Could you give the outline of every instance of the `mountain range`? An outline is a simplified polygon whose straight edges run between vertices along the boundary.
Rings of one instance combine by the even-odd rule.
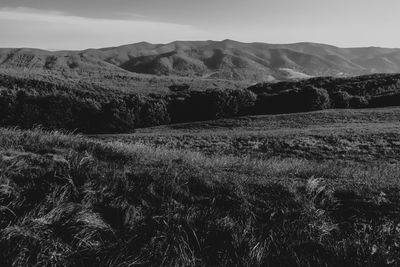
[[[254,43],[245,43],[228,40],[222,41],[178,41],[167,44],[152,44],[144,42],[116,47],[78,51],[50,51],[26,48],[16,49],[6,48],[0,49],[0,69],[19,69],[63,73],[66,76],[96,73],[145,74],[164,76],[232,80],[236,81],[261,82],[305,78],[320,76],[352,76],[377,73],[400,73],[400,49],[394,48],[367,47],[359,48],[341,48],[329,45],[312,43],[278,44]]]

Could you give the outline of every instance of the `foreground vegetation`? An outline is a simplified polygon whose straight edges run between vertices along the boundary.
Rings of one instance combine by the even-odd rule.
[[[138,143],[128,145],[123,143],[95,141],[84,137],[45,132],[39,129],[31,131],[0,129],[0,261],[3,266],[314,266],[399,266],[400,227],[398,221],[400,164],[374,160],[367,163],[350,160],[330,160],[322,162],[298,158],[270,158],[262,160],[230,156],[206,156],[202,153],[151,147]]]

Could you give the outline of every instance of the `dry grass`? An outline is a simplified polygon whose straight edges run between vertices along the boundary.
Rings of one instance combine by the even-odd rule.
[[[135,144],[129,145],[119,142],[107,143],[57,132],[49,133],[40,130],[24,131],[13,129],[0,129],[0,261],[5,266],[245,266],[381,266],[398,264],[398,210],[399,186],[396,178],[400,173],[398,164],[371,165],[360,162],[329,161],[324,163],[300,159],[285,159],[273,158],[266,160],[225,156],[207,156],[201,153]]]
[[[126,135],[103,135],[95,137],[108,141],[116,140],[128,143],[142,143],[174,149],[181,149],[197,151],[210,155],[232,155],[241,157],[248,156],[252,158],[267,159],[273,157],[303,159],[324,161],[333,160],[373,162],[377,161],[390,162],[398,162],[400,150],[399,120],[400,108],[385,108],[383,109],[348,110],[331,110],[294,114],[245,117],[234,119],[225,119],[213,121],[181,124],[140,129],[134,134]]]

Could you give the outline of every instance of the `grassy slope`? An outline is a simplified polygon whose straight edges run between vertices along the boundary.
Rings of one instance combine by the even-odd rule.
[[[399,159],[400,147],[400,123],[399,119],[400,113],[400,108],[395,108],[348,110],[329,110],[306,113],[244,117],[233,119],[225,119],[214,121],[180,124],[142,129],[138,129],[135,134],[127,135],[113,135],[99,136],[106,140],[122,140],[126,142],[140,142],[165,146],[172,148],[181,148],[204,152],[208,154],[224,154],[240,156],[248,155],[258,158],[268,158],[272,156],[302,158],[316,160],[337,159],[359,161],[391,160],[396,163]]]
[[[15,79],[19,82],[12,85],[19,89],[27,91],[32,88],[40,93],[46,93],[39,91],[43,88],[36,86],[42,82],[49,83],[53,87],[62,87],[66,93],[81,95],[85,93],[92,95],[101,95],[108,99],[116,98],[115,96],[135,93],[147,95],[152,93],[157,94],[166,94],[171,93],[169,86],[176,85],[186,84],[190,85],[190,90],[197,91],[201,91],[209,89],[241,89],[246,88],[251,84],[247,82],[238,82],[226,80],[199,78],[189,78],[173,76],[161,76],[140,74],[125,72],[113,72],[97,70],[92,72],[62,73],[55,71],[47,70],[49,71],[30,69],[19,69],[21,68],[10,69],[0,68],[0,90],[8,91],[12,88],[4,84],[4,80]],[[18,83],[28,85],[18,88]]]
[[[6,266],[123,266],[146,265],[161,266],[390,266],[399,264],[399,234],[398,217],[400,164],[395,162],[341,160],[314,161],[299,157],[258,159],[225,155],[205,155],[201,153],[152,147],[141,144],[109,143],[55,133],[1,129],[0,135],[0,261]],[[298,115],[286,115],[278,120],[282,123],[295,120],[292,116],[328,116],[331,111]],[[192,138],[208,136],[193,130],[182,130]],[[397,110],[382,110],[372,113],[378,118],[380,112],[394,112],[393,121]],[[359,117],[365,111],[355,111],[352,116]],[[263,117],[273,122],[277,117]],[[152,130],[154,136],[158,136],[157,130]],[[213,123],[219,124],[230,120]]]

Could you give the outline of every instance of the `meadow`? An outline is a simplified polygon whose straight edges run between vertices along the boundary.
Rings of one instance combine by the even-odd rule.
[[[400,108],[357,110],[328,110],[296,114],[252,116],[138,129],[135,134],[87,136],[45,131],[39,128],[32,130],[0,129],[0,261],[6,266],[397,266],[400,262],[400,225],[398,221],[400,209],[399,119]]]
[[[236,118],[168,125],[139,129],[134,134],[104,135],[95,135],[94,137],[106,140],[117,140],[129,143],[140,142],[146,144],[166,147],[174,149],[186,149],[200,152],[210,155],[230,155],[242,157],[246,156],[259,159],[267,159],[271,157],[294,158],[303,158],[313,160],[338,160],[367,161],[381,160],[398,162],[400,149],[400,108],[396,107],[389,108],[326,110],[321,111],[289,114],[237,117]]]

